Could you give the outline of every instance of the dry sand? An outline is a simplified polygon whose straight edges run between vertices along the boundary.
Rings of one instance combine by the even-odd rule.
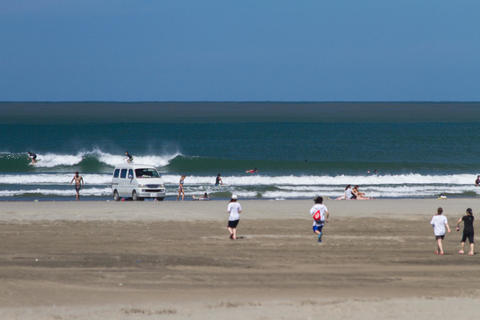
[[[327,201],[333,219],[325,228],[324,243],[319,245],[311,231],[311,219],[308,213],[312,201],[241,201],[244,211],[239,227],[240,240],[229,240],[226,225],[225,202],[73,202],[0,202],[0,241],[2,248],[0,259],[0,319],[228,319],[469,319],[477,319],[480,313],[480,255],[469,257],[456,254],[461,234],[454,231],[446,238],[446,256],[433,255],[434,242],[429,219],[439,205],[444,207],[451,226],[467,207],[472,207],[475,213],[480,211],[480,201],[471,199],[423,200]]]

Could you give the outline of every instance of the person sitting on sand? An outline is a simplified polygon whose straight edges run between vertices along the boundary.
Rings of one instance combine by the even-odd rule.
[[[133,156],[130,154],[128,153],[130,152],[126,151],[125,154],[127,163],[132,163],[133,161]]]
[[[29,151],[27,152],[30,159],[31,159],[31,163],[32,165],[37,163],[37,155],[34,153]]]
[[[236,195],[232,195],[231,200],[228,205],[227,207],[227,211],[229,214],[229,216],[227,228],[230,234],[230,239],[235,240],[237,239],[237,228],[242,210],[241,204],[237,202],[238,197]]]
[[[197,196],[193,195],[192,198],[194,200],[210,200],[210,199],[207,192],[206,192],[201,196]]]
[[[346,186],[344,191],[344,195],[343,195],[339,197],[335,199],[337,200],[349,200],[357,198],[355,197],[357,196],[353,195],[351,186],[350,184]]]
[[[323,228],[326,222],[327,223],[328,223],[329,213],[327,208],[323,203],[323,198],[320,196],[318,196],[314,198],[314,206],[310,209],[310,213],[313,219],[314,219],[312,228],[314,233],[318,235],[318,242],[322,243]]]
[[[457,221],[456,226],[456,231],[460,231],[460,223],[462,222],[464,223],[464,227],[463,234],[461,242],[461,249],[459,250],[459,254],[464,254],[464,251],[465,243],[467,239],[469,240],[470,248],[468,255],[473,257],[474,253],[474,227],[473,229],[474,218],[473,213],[471,208],[468,208],[465,215]]]
[[[436,254],[444,255],[443,243],[442,243],[446,233],[446,231],[451,232],[447,219],[443,214],[442,216],[443,210],[440,206],[437,210],[437,214],[433,216],[430,222],[434,229],[434,233],[436,242],[436,248],[434,252]]]
[[[363,200],[367,200],[371,199],[369,197],[365,197],[365,193],[359,191],[359,186],[357,185],[352,189],[352,193],[353,197],[350,199]]]
[[[79,172],[77,171],[72,179],[70,183],[71,185],[75,180],[76,201],[80,199],[80,195],[79,193],[81,189],[84,184],[84,181],[82,176],[79,176]]]

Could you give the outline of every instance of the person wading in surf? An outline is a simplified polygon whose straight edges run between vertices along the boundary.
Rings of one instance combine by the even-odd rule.
[[[70,183],[71,185],[75,180],[76,201],[80,199],[80,195],[79,193],[84,183],[83,177],[79,175],[79,172],[77,171],[72,179]]]

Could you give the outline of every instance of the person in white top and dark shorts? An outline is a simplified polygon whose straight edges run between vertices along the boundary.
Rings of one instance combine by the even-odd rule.
[[[451,232],[447,219],[443,214],[442,216],[443,210],[440,206],[437,210],[437,214],[433,216],[430,223],[433,227],[434,229],[434,233],[437,247],[434,252],[435,254],[444,255],[443,244],[444,243],[442,243],[446,233],[446,231]]]
[[[239,222],[240,216],[241,211],[242,213],[242,209],[241,204],[237,202],[237,198],[238,199],[236,195],[232,195],[231,200],[227,207],[227,212],[228,210],[229,216],[228,224],[227,228],[230,234],[230,239],[235,240],[237,239],[237,232],[236,230]]]

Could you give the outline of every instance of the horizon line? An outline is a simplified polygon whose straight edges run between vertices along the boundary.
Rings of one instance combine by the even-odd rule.
[[[0,103],[480,103],[480,100],[0,100]]]

